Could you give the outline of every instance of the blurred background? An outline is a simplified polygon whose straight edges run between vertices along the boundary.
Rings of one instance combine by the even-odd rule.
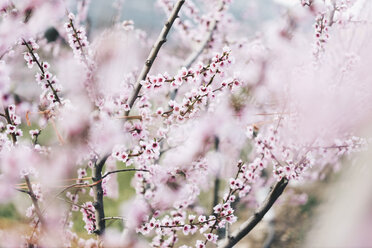
[[[89,12],[92,28],[103,28],[108,26],[113,22],[113,17],[117,15],[115,7],[122,3],[121,20],[133,20],[136,27],[149,32],[156,32],[163,26],[161,26],[166,17],[164,13],[161,9],[156,7],[156,0],[124,0],[120,1],[116,0],[92,0]],[[259,0],[261,1],[234,0],[232,5],[230,11],[237,20],[241,21],[242,25],[247,25],[248,29],[254,32],[258,26],[262,25],[266,21],[275,18],[283,12],[283,6],[299,2],[296,0]]]

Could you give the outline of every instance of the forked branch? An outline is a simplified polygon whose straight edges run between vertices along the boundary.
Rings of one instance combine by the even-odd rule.
[[[133,95],[132,96],[129,102],[129,106],[130,108],[127,112],[126,110],[125,116],[128,116],[135,102],[142,87],[141,82],[141,81],[145,80],[162,46],[166,41],[167,36],[174,22],[178,16],[178,14],[181,8],[185,1],[186,0],[179,0],[174,7],[160,34],[157,40],[152,48],[150,53],[145,63],[137,80]]]
[[[197,49],[187,58],[185,63],[184,64],[185,67],[187,68],[191,67],[191,66],[202,53],[207,46],[210,41],[211,41],[213,34],[217,27],[218,21],[219,20],[213,19],[209,25],[208,31],[206,35],[202,41],[200,43]],[[224,1],[221,1],[219,6],[218,11],[222,11],[224,7],[225,3]]]
[[[220,243],[218,247],[224,248],[228,248],[232,247],[248,234],[262,219],[265,215],[271,208],[276,201],[283,192],[286,187],[288,183],[287,179],[284,178],[277,182],[274,186],[269,194],[265,200],[250,218],[244,223],[241,226],[238,230],[229,237],[228,237]]]

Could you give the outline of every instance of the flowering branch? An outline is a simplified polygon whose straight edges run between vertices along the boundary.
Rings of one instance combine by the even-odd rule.
[[[241,226],[237,231],[221,243],[218,247],[228,248],[232,247],[236,244],[252,230],[262,219],[282,193],[288,184],[288,179],[283,178],[278,182],[276,183],[271,191],[265,200],[261,205],[249,219],[244,223]]]
[[[8,107],[5,107],[4,110],[5,114],[0,115],[4,117],[5,117],[9,125],[13,125],[13,123],[10,117],[10,115]],[[12,132],[10,133],[12,140],[12,141],[14,145],[17,141],[17,137],[15,133],[16,132]]]
[[[135,102],[142,87],[141,81],[145,80],[156,58],[159,51],[162,46],[166,41],[166,38],[174,22],[178,16],[178,14],[181,8],[185,1],[186,0],[179,0],[173,9],[159,36],[148,57],[137,80],[137,81],[133,95],[130,100],[129,103],[129,110],[125,112],[125,115],[128,116],[130,112],[130,110],[133,106]]]
[[[71,35],[71,39],[69,39],[71,48],[72,47],[75,47],[76,50],[80,50],[84,63],[86,63],[87,66],[88,64],[88,60],[83,48],[87,46],[87,42],[85,34],[86,33],[82,31],[84,30],[77,30],[76,26],[75,28],[73,21],[75,19],[71,16],[69,16],[69,22],[70,26],[67,28],[72,28],[73,34]],[[77,43],[77,45],[74,44]]]
[[[57,93],[57,90],[53,87],[53,83],[49,80],[49,75],[45,70],[44,68],[48,69],[47,68],[50,66],[46,63],[40,63],[38,56],[35,55],[33,46],[32,41],[27,41],[23,39],[22,45],[24,45],[27,47],[28,51],[31,56],[32,61],[30,64],[33,62],[36,63],[41,72],[41,76],[40,81],[43,79],[46,79],[47,84],[52,91],[53,94],[55,99],[58,103],[61,103],[61,101]]]

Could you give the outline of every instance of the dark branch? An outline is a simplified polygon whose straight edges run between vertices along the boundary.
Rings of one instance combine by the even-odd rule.
[[[287,179],[284,178],[275,184],[273,188],[265,200],[250,218],[244,223],[241,226],[238,230],[229,237],[220,243],[218,247],[228,248],[232,247],[236,244],[250,232],[262,219],[265,215],[270,209],[278,198],[282,194],[288,183]]]
[[[141,172],[149,172],[149,170],[141,169],[119,169],[121,170],[110,171],[103,175],[102,178],[103,179],[109,175],[112,174],[122,172],[140,171]]]
[[[93,169],[93,172],[92,179],[95,184],[93,187],[94,193],[94,202],[93,204],[95,208],[95,214],[97,223],[97,227],[95,231],[94,232],[99,235],[102,235],[104,232],[106,227],[105,224],[105,220],[104,205],[103,201],[102,174],[102,170],[105,163],[109,156],[110,155],[105,155],[98,164],[96,163]]]
[[[174,22],[178,16],[178,14],[181,8],[185,1],[186,0],[179,0],[173,9],[159,36],[152,49],[147,59],[137,80],[136,86],[135,87],[134,92],[129,102],[129,104],[130,110],[126,111],[125,115],[128,116],[135,102],[142,87],[141,82],[143,80],[145,80],[162,46],[166,41],[166,38]]]
[[[23,193],[30,195],[30,192],[26,190],[19,189],[16,188],[14,189],[20,192]]]
[[[105,217],[104,220],[118,220],[125,221],[125,219],[126,218],[122,217],[116,216],[118,217]]]

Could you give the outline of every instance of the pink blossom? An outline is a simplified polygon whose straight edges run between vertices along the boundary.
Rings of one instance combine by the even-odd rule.
[[[85,202],[80,210],[82,212],[83,216],[83,221],[85,222],[85,226],[84,227],[89,233],[93,233],[94,232],[96,228],[96,224],[95,213],[94,214],[95,209],[92,203],[93,202]]]

